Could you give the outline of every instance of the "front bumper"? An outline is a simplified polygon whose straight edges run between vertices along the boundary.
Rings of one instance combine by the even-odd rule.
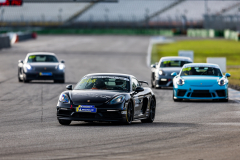
[[[62,120],[81,121],[107,121],[112,122],[110,121],[121,122],[125,122],[126,120],[126,115],[127,109],[126,109],[124,104],[109,105],[105,104],[98,105],[97,103],[95,106],[96,109],[97,107],[97,111],[96,113],[82,112],[77,112],[76,109],[79,105],[73,105],[61,103],[59,102],[57,106],[57,118]],[[80,104],[83,105],[95,105],[93,104]]]
[[[202,99],[207,100],[207,99],[211,100],[218,99],[228,99],[228,87],[227,85],[223,86],[216,85],[212,87],[190,87],[178,86],[178,88],[173,88],[173,93],[174,99]]]
[[[172,87],[173,86],[173,82],[172,81],[173,77],[171,76],[159,76],[155,81],[156,88],[157,87]]]
[[[41,77],[40,72],[32,72],[28,73],[25,73],[26,79],[29,80],[64,80],[64,72],[50,72],[53,74],[50,76],[42,76]]]

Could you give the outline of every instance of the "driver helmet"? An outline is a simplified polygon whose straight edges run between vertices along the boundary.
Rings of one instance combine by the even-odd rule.
[[[96,83],[94,84],[96,88],[101,88],[105,87],[105,84],[103,80],[102,79],[98,79],[94,82]]]

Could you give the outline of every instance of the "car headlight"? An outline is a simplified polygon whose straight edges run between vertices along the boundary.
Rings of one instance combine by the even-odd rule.
[[[32,68],[30,64],[27,64],[25,65],[28,70],[31,70]]]
[[[63,70],[64,68],[64,64],[59,64],[59,67],[58,65],[59,70]]]
[[[185,83],[184,79],[180,78],[178,79],[177,80],[177,84],[180,85],[184,85]]]
[[[125,97],[126,96],[121,95],[119,96],[118,96],[112,99],[109,103],[110,104],[115,104],[122,103],[124,101]]]
[[[218,79],[218,83],[221,87],[222,86],[228,83],[228,80],[226,79],[220,79],[219,81]]]
[[[164,73],[161,69],[159,72],[159,75],[163,75]]]
[[[70,101],[69,97],[65,94],[64,93],[59,96],[59,101],[65,103],[70,103]]]

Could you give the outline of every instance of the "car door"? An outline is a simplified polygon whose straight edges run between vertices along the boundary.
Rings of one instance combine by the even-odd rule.
[[[134,117],[136,118],[142,115],[141,110],[143,103],[143,97],[142,92],[137,93],[135,92],[134,92],[137,87],[140,87],[140,85],[137,79],[136,78],[132,78],[132,85],[131,83],[132,87],[133,96],[134,104]]]

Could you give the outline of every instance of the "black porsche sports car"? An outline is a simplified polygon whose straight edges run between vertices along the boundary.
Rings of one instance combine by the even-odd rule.
[[[28,82],[32,80],[54,80],[55,83],[64,83],[65,81],[65,75],[64,77],[65,72],[65,68],[64,61],[59,62],[55,54],[54,53],[42,52],[36,52],[32,53],[28,53],[24,61],[23,60],[19,60],[18,67],[18,81],[21,82],[23,81],[24,83]]]
[[[69,85],[66,87],[67,91],[62,92],[59,97],[57,105],[57,118],[60,124],[65,125],[69,125],[73,121],[85,121],[89,122],[96,121],[123,122],[121,123],[131,124],[133,120],[140,120],[144,123],[153,123],[155,116],[156,102],[155,95],[149,87],[142,87],[142,83],[148,83],[144,81],[138,81],[134,76],[125,74],[119,74],[99,73],[97,74],[89,74],[83,77],[77,84],[73,89],[72,85]]]

